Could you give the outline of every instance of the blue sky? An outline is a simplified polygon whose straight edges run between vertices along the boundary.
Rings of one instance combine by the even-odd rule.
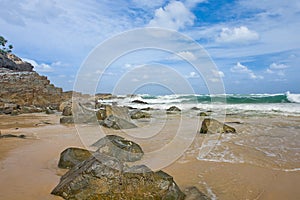
[[[283,1],[279,0],[272,1],[258,0],[187,0],[183,1],[147,0],[116,1],[106,0],[88,0],[84,1],[70,0],[1,0],[0,27],[0,33],[14,45],[13,52],[34,65],[37,72],[48,76],[52,83],[67,90],[72,90],[78,70],[91,51],[99,44],[113,36],[135,28],[152,27],[160,27],[175,30],[192,38],[205,48],[218,68],[217,74],[223,79],[226,93],[280,93],[288,91],[295,93],[300,93],[300,66],[300,2],[296,0]],[[124,73],[124,69],[129,69],[134,65],[146,65],[141,59],[134,59],[143,57],[141,53],[135,56],[123,58],[108,70],[105,74],[105,82],[99,90],[106,92],[112,91],[116,82]],[[176,70],[194,87],[197,93],[206,93],[205,83],[198,84],[197,79],[202,79],[194,71],[179,63],[168,63]],[[159,56],[148,52],[144,56]],[[165,58],[163,64],[168,64]],[[132,77],[133,82],[137,79]],[[142,76],[146,74],[136,74]]]

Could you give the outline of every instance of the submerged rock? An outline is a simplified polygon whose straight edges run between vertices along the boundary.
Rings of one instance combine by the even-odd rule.
[[[60,182],[51,193],[52,194],[60,196],[68,200],[86,200],[107,199],[116,200],[123,199],[121,200],[144,199],[162,199],[183,200],[185,196],[181,191],[171,176],[161,171],[157,172],[147,171],[150,169],[144,166],[135,166],[124,171],[124,164],[120,161],[103,154],[98,154],[89,158],[85,161],[75,166],[63,176],[61,178]]]
[[[79,163],[82,162],[92,156],[91,152],[85,149],[84,149],[72,147],[70,148],[68,148],[61,153],[60,155],[60,159],[58,165],[59,168],[68,169],[72,168],[73,167]]]
[[[202,125],[200,131],[200,133],[230,133],[234,133],[236,132],[235,128],[234,128],[230,126],[220,122],[214,119],[210,118],[207,118],[203,120]]]
[[[131,119],[138,119],[147,118],[151,118],[151,115],[149,113],[141,111],[142,110],[136,110],[132,112],[131,113],[130,115]]]
[[[121,161],[130,162],[134,162],[140,160],[144,154],[144,153],[141,147],[137,144],[131,141],[127,140],[122,137],[114,135],[108,135],[103,138],[100,139],[91,146],[96,147],[99,149],[97,151],[113,157]]]
[[[184,190],[184,192],[186,196],[185,200],[209,200],[211,199],[204,194],[198,190],[198,187],[197,189],[194,185],[193,187],[189,187]]]

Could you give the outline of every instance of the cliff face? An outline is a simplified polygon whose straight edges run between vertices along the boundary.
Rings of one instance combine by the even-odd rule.
[[[11,54],[4,55],[0,54],[0,108],[2,108],[9,104],[14,104],[19,107],[26,106],[33,106],[43,108],[50,106],[54,107],[58,107],[60,103],[64,100],[63,92],[61,88],[56,87],[44,76],[40,76],[37,72],[33,71],[33,66],[28,63],[23,61],[15,55]]]

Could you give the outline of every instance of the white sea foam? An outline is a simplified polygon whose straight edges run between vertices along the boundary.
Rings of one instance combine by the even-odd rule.
[[[140,109],[150,107],[154,109],[160,109],[164,110],[172,106],[176,106],[185,111],[189,111],[191,108],[196,107],[202,110],[211,110],[214,112],[221,112],[225,111],[230,114],[247,114],[251,115],[264,114],[272,114],[290,116],[300,116],[300,94],[291,94],[289,91],[285,94],[261,94],[239,95],[237,94],[233,95],[225,95],[235,99],[231,100],[242,99],[237,101],[240,103],[225,103],[221,98],[219,103],[215,102],[213,103],[209,101],[210,97],[224,97],[224,95],[177,95],[179,94],[157,96],[153,96],[145,94],[140,95],[128,96],[122,96],[122,97],[109,100],[103,100],[99,102],[104,103],[116,103],[123,106],[128,106]],[[243,103],[243,98],[246,100],[250,100],[253,98],[275,97],[280,96],[275,100],[280,102],[272,103]],[[131,103],[135,100],[139,100],[148,103],[144,104]],[[296,103],[290,103],[286,101],[294,102]]]
[[[292,94],[288,91],[287,93],[286,91],[287,98],[290,102],[299,103],[300,103],[300,94]]]

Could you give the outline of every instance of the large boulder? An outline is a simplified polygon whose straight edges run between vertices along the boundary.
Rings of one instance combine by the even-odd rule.
[[[98,149],[97,151],[113,157],[121,161],[130,162],[132,162],[140,160],[144,154],[143,150],[142,149],[139,145],[134,142],[127,140],[122,137],[114,135],[108,135],[103,138],[102,138],[93,144],[92,145],[93,147],[97,147]]]
[[[60,182],[51,193],[52,194],[60,196],[68,200],[86,200],[107,199],[116,200],[120,199],[124,200],[141,199],[156,199],[183,200],[185,196],[181,191],[171,176],[161,171],[155,172],[144,166],[134,166],[130,168],[125,166],[121,161],[110,157],[104,154],[96,154],[85,161],[77,165],[70,170],[63,176],[61,178]]]
[[[108,128],[112,128],[117,130],[122,129],[127,129],[136,128],[137,126],[133,123],[122,118],[116,117],[118,116],[111,115],[104,120],[100,122],[100,125],[102,125]]]
[[[230,126],[220,122],[214,119],[210,118],[205,118],[207,119],[204,119],[201,126],[200,133],[206,134],[207,133],[234,133],[236,132],[235,128],[234,128]]]
[[[71,169],[72,168],[79,163],[80,163],[92,156],[91,152],[85,149],[70,147],[63,151],[60,155],[60,159],[58,165],[59,168],[67,169]]]

